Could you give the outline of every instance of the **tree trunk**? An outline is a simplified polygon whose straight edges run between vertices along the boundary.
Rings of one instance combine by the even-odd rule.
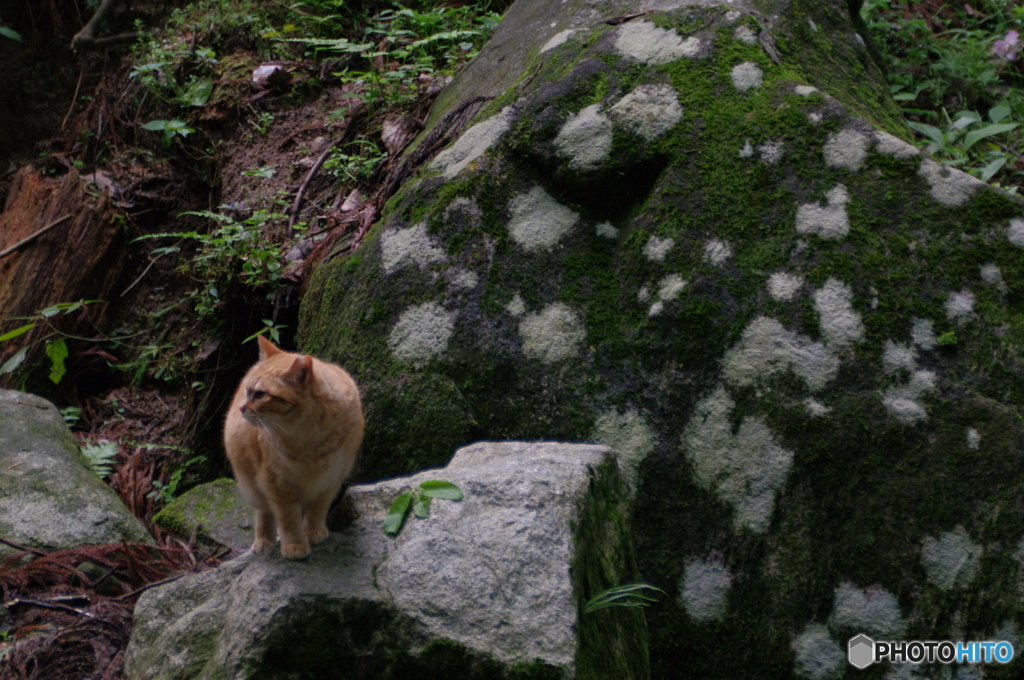
[[[55,304],[83,300],[98,300],[84,311],[95,326],[102,322],[109,298],[118,279],[125,254],[123,235],[117,227],[116,214],[107,195],[90,193],[77,172],[73,170],[60,179],[45,179],[32,167],[26,166],[16,174],[3,212],[0,216],[0,252],[7,253],[0,257],[0,335],[28,324],[37,312]],[[0,344],[0,366],[23,348],[32,345],[25,359],[33,358],[41,348],[39,341],[54,332],[58,319],[54,317],[40,322],[29,332]],[[16,373],[0,376],[0,385],[13,385]],[[64,220],[34,238],[29,238],[58,220]],[[66,319],[60,319],[60,330],[70,331]]]

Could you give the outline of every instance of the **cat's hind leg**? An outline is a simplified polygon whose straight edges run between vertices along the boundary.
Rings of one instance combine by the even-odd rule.
[[[288,559],[302,559],[308,557],[311,551],[310,544],[302,529],[302,507],[297,503],[292,503],[278,509],[276,517],[281,540],[281,551],[283,556]]]
[[[304,508],[303,517],[303,526],[304,532],[310,544],[315,545],[322,543],[330,534],[325,522],[327,513],[336,491],[329,491],[322,494]]]

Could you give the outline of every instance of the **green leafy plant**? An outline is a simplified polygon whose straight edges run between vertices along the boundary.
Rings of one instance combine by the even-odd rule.
[[[198,315],[203,318],[212,318],[223,303],[226,289],[236,283],[254,287],[277,284],[280,280],[282,254],[280,246],[266,242],[262,234],[264,226],[275,220],[284,220],[283,215],[265,210],[254,211],[249,217],[238,219],[224,206],[226,212],[218,213],[209,211],[187,212],[181,214],[206,218],[219,226],[210,233],[205,234],[194,231],[147,235],[136,240],[169,237],[194,241],[199,245],[198,254],[183,261],[180,268],[194,279],[200,286],[188,293]],[[170,246],[153,251],[164,253],[181,251],[179,246]]]
[[[273,166],[264,166],[254,169],[242,171],[241,174],[245,176],[259,177],[265,179],[271,179],[277,174],[277,170]]]
[[[288,327],[285,324],[275,324],[273,320],[269,319],[263,319],[264,328],[263,328],[244,339],[243,344],[251,341],[262,335],[269,335],[272,341],[276,344],[280,344],[280,330]]]
[[[69,428],[75,426],[79,421],[81,414],[81,407],[69,406],[59,410],[65,423]]]
[[[654,592],[665,596],[665,591],[655,586],[645,583],[632,583],[613,587],[600,592],[585,603],[582,608],[582,614],[589,614],[599,610],[611,607],[622,607],[631,608],[648,606],[652,602],[656,602],[660,598],[652,596]]]
[[[199,455],[189,459],[182,465],[174,469],[170,474],[165,482],[155,479],[152,482],[154,489],[147,494],[147,498],[155,499],[164,504],[171,502],[176,496],[178,488],[182,481],[184,473],[190,466],[204,462],[207,456]],[[155,446],[152,448],[166,448],[159,446]]]
[[[89,443],[83,446],[81,450],[94,473],[101,479],[105,480],[109,477],[113,470],[113,460],[118,453],[118,447],[117,443],[106,440],[100,440],[99,442]]]
[[[59,315],[69,315],[99,301],[93,300],[81,300],[76,302],[55,304],[40,310],[30,317],[13,317],[14,320],[28,321],[29,322],[0,335],[0,343],[11,341],[24,335],[38,327],[48,327],[50,332],[35,342],[45,342],[44,352],[50,361],[49,379],[57,385],[66,373],[65,360],[68,356],[68,349],[64,338],[69,336],[52,325],[51,319]],[[29,343],[12,355],[0,368],[0,375],[12,373],[22,365],[34,343]]]
[[[401,493],[392,504],[384,521],[383,527],[386,534],[394,536],[400,532],[411,509],[418,518],[425,518],[429,516],[431,500],[435,498],[458,501],[464,497],[462,491],[454,484],[446,481],[436,480],[422,482],[414,491]]]
[[[975,111],[962,111],[952,120],[942,111],[946,120],[945,130],[923,123],[908,120],[908,125],[928,139],[927,151],[952,166],[962,166],[983,181],[988,181],[1011,159],[1011,153],[1006,147],[993,142],[980,143],[990,138],[1004,138],[1008,133],[1017,129],[1019,124],[1015,122],[1005,122],[1012,112],[1008,106],[1000,105],[989,110],[987,122]]]
[[[179,120],[154,120],[143,125],[142,128],[151,131],[161,131],[163,134],[161,142],[165,147],[169,147],[172,143],[175,136],[185,137],[196,131],[188,126],[186,122]]]
[[[1024,181],[1024,156],[1018,153],[1023,137],[1018,122],[1024,119],[1024,72],[1020,55],[1024,45],[1020,35],[1024,28],[1024,5],[1002,0],[982,0],[978,3],[897,3],[890,0],[864,0],[861,13],[885,61],[890,90],[908,118],[908,125],[925,138],[929,151],[940,160],[1014,193]]]

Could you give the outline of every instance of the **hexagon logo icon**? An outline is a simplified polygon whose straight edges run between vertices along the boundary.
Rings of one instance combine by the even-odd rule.
[[[874,641],[865,635],[861,634],[849,640],[848,645],[848,660],[850,664],[859,669],[864,669],[873,663]]]

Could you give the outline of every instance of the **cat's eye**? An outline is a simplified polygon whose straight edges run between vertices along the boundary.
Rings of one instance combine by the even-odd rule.
[[[251,400],[260,400],[266,396],[266,392],[262,390],[257,390],[251,394]]]

